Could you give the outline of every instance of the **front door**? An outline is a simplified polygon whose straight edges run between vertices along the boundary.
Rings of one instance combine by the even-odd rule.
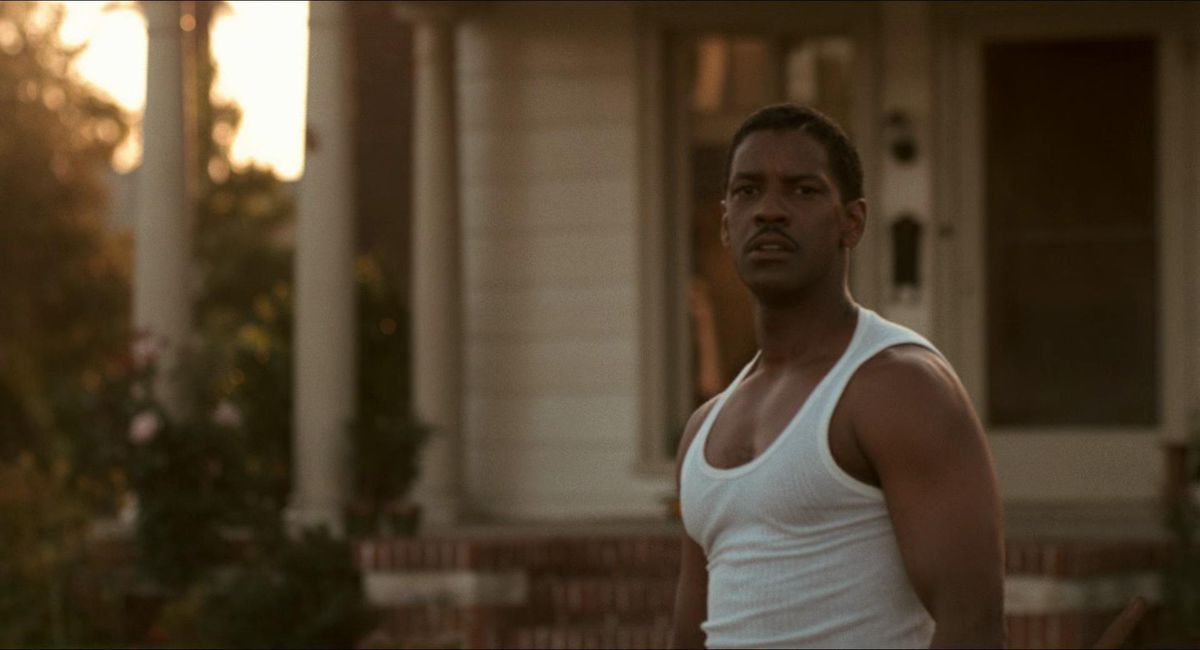
[[[947,116],[946,231],[940,333],[953,340],[953,354],[989,432],[1002,489],[1007,502],[1134,502],[1152,499],[1161,491],[1164,438],[1180,437],[1185,416],[1185,345],[1178,324],[1184,322],[1185,237],[1180,235],[1186,198],[1169,192],[1183,171],[1170,167],[1186,147],[1177,87],[1183,73],[1182,41],[1169,33],[1170,20],[1126,6],[1131,15],[1083,26],[1056,7],[1036,17],[1036,6],[1028,16],[955,16],[943,66],[943,107]]]

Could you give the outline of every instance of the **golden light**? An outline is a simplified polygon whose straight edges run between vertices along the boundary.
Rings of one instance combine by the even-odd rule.
[[[146,86],[147,29],[144,17],[135,2],[60,2],[66,9],[59,36],[69,46],[88,45],[74,62],[76,72],[83,78],[106,93],[119,105],[139,120],[145,106]],[[113,165],[120,172],[127,172],[140,165],[142,145],[140,128],[135,128],[129,137],[115,153]]]
[[[308,2],[301,1],[229,2],[213,23],[211,43],[218,70],[212,94],[217,98],[232,100],[242,108],[242,122],[231,146],[232,164],[240,167],[255,162],[273,167],[284,180],[298,179],[303,169],[308,30]],[[145,107],[147,39],[146,21],[135,1],[93,2],[54,0],[67,8],[60,35],[67,45],[88,44],[74,64],[77,74],[106,93],[138,121]],[[117,153],[114,165],[119,172],[129,171],[141,163],[141,130],[135,128],[133,135]]]
[[[235,167],[256,161],[273,167],[281,178],[292,181],[301,175],[303,168],[308,35],[308,3],[304,1],[242,1],[228,2],[228,9],[220,14],[213,25],[211,42],[218,69],[213,91],[214,97],[230,99],[239,104],[243,113],[240,128],[232,143],[231,158]]]

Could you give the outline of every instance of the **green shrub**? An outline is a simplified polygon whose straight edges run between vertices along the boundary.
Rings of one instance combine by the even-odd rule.
[[[217,647],[275,647],[286,648],[353,647],[374,623],[365,600],[361,575],[354,563],[352,549],[348,543],[334,538],[324,529],[308,529],[296,540],[281,535],[269,541],[252,557],[227,572],[219,572],[203,583],[192,596],[192,609],[196,617],[192,633],[200,643]]]
[[[105,642],[111,638],[103,634],[103,622],[97,620],[97,611],[105,605],[100,593],[86,593],[81,583],[86,576],[85,556],[90,510],[72,485],[69,466],[62,459],[42,467],[31,453],[26,452],[13,462],[0,463],[0,647],[63,646]]]

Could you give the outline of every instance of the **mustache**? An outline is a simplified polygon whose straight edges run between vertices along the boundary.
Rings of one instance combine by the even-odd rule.
[[[766,224],[758,229],[752,237],[748,241],[745,248],[748,250],[753,247],[760,238],[767,235],[776,235],[785,239],[790,242],[795,249],[799,249],[799,243],[793,238],[780,226],[776,224]]]

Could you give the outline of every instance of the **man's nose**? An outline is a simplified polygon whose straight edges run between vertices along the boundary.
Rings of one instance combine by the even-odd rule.
[[[777,192],[765,192],[758,204],[754,213],[754,220],[756,225],[760,226],[769,224],[780,225],[786,225],[788,218],[788,213],[781,198]]]

